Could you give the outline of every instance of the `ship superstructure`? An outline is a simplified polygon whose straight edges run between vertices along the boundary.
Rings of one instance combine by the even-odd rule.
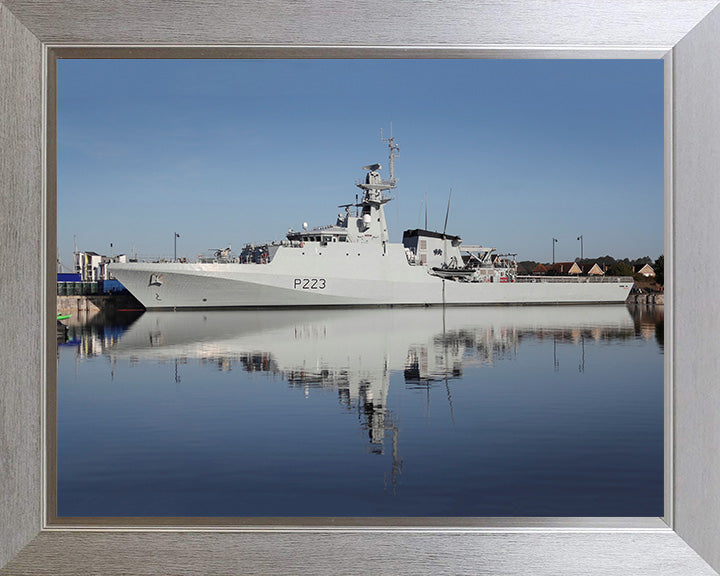
[[[498,256],[494,248],[477,245],[465,245],[459,236],[419,229],[404,231],[402,244],[390,242],[384,207],[392,199],[390,193],[396,187],[395,160],[399,148],[392,137],[385,139],[389,149],[389,179],[382,179],[380,163],[364,166],[365,176],[357,185],[363,195],[353,203],[341,205],[344,210],[334,224],[309,229],[305,223],[298,232],[290,229],[282,242],[245,245],[238,257],[232,257],[229,250],[216,251],[216,257],[193,263],[183,262],[125,263],[112,265],[110,271],[147,309],[289,307],[298,306],[372,306],[613,303],[624,302],[633,284],[632,278],[544,277],[518,276],[514,257]]]

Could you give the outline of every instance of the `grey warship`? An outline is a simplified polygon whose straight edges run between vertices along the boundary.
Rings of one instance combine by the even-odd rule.
[[[401,244],[390,242],[384,207],[392,199],[391,192],[396,186],[395,161],[399,148],[393,136],[384,139],[389,147],[389,178],[383,180],[380,163],[364,166],[365,177],[355,185],[362,191],[362,197],[353,203],[341,205],[344,211],[332,225],[294,231],[290,229],[283,241],[259,245],[247,244],[237,257],[226,251],[218,251],[215,257],[192,262],[133,262],[112,264],[109,271],[148,309],[315,307],[471,305],[523,305],[624,303],[633,285],[632,277],[551,277],[518,275],[515,258],[498,256],[494,247],[465,244],[459,236],[422,229],[405,230]]]

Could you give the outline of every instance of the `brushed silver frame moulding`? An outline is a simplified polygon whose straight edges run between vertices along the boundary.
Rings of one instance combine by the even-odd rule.
[[[651,517],[620,518],[616,517],[572,518],[534,517],[491,518],[451,517],[383,517],[379,518],[317,517],[134,517],[131,522],[122,517],[58,517],[56,493],[56,386],[55,340],[50,336],[46,346],[45,376],[44,380],[45,480],[44,516],[47,528],[130,528],[135,527],[172,529],[206,528],[245,529],[304,529],[309,527],[336,530],[380,528],[429,529],[484,529],[553,528],[667,530],[671,524],[672,476],[671,442],[665,441],[665,512],[663,518]],[[366,58],[368,50],[376,58],[407,57],[397,49],[369,49],[331,47],[294,49],[289,47],[188,47],[166,46],[149,48],[140,46],[103,48],[61,45],[47,45],[45,53],[45,67],[47,80],[46,147],[48,152],[46,162],[47,191],[46,196],[46,274],[52,278],[55,261],[57,234],[50,234],[57,227],[56,152],[56,108],[57,60],[67,58],[179,58],[264,58]],[[515,58],[514,52],[503,49],[466,50],[455,50],[453,57]],[[622,58],[665,58],[664,74],[671,79],[671,58],[667,53],[644,50],[642,56],[622,49]],[[596,51],[575,50],[563,54],[572,58],[598,57]],[[425,48],[422,57],[446,57],[446,51]],[[50,289],[46,302],[49,312],[55,309],[54,294]],[[665,395],[671,394],[671,373],[665,373]],[[672,212],[672,199],[669,194],[665,201],[667,214]],[[671,411],[666,410],[666,431],[670,432]],[[666,112],[671,109],[671,95],[665,94]],[[672,350],[672,332],[669,319],[668,348]],[[665,365],[670,366],[671,351],[665,355]],[[46,334],[53,335],[54,319]],[[532,56],[541,56],[539,51]]]
[[[597,8],[591,0],[578,0],[559,6],[550,0],[485,2],[458,0],[444,18],[416,13],[412,2],[399,2],[389,20],[397,25],[374,35],[351,28],[371,21],[383,3],[359,8],[349,2],[308,2],[307,10],[334,7],[346,21],[334,43],[328,44],[324,29],[311,26],[301,33],[297,13],[271,1],[263,7],[244,1],[227,11],[249,23],[227,30],[225,6],[209,0],[199,3],[129,2],[122,8],[107,0],[85,5],[81,0],[47,2],[39,9],[30,0],[0,0],[0,138],[4,154],[0,162],[0,275],[2,286],[0,340],[8,345],[2,352],[0,465],[0,574],[183,573],[334,573],[632,574],[715,574],[720,565],[720,457],[713,449],[718,441],[720,393],[712,387],[720,374],[712,331],[719,307],[714,301],[719,272],[708,266],[702,283],[696,276],[704,247],[717,246],[720,235],[713,218],[720,205],[714,194],[720,173],[720,102],[720,11],[717,0],[628,1]],[[55,423],[55,403],[44,384],[55,377],[55,350],[50,335],[54,320],[55,188],[55,66],[57,58],[135,58],[188,58],[309,58],[663,58],[665,62],[665,200],[667,283],[665,395],[666,399],[665,514],[663,518],[563,518],[201,519],[60,519],[54,516],[54,451],[45,434]],[[423,29],[434,42],[420,42],[416,29]],[[334,19],[323,11],[320,22]]]

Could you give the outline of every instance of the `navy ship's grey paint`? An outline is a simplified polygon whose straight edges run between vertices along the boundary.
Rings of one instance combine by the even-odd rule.
[[[279,243],[245,246],[239,257],[231,257],[228,251],[218,251],[215,258],[194,262],[115,263],[110,266],[111,273],[148,309],[239,308],[270,307],[482,305],[624,303],[633,285],[632,278],[548,277],[519,276],[514,258],[496,256],[494,248],[463,244],[461,237],[419,229],[405,231],[402,244],[389,242],[384,205],[391,200],[389,193],[395,187],[394,160],[399,148],[391,136],[388,140],[390,179],[382,180],[380,163],[363,167],[367,172],[363,182],[355,184],[364,192],[358,203],[346,204],[334,225],[288,232],[287,239]]]

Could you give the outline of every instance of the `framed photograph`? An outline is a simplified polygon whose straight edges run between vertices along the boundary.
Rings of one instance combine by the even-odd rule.
[[[275,7],[281,16],[266,20],[274,7],[233,7],[231,17],[214,4],[178,10],[170,20],[169,8],[156,3],[128,12],[92,11],[67,3],[38,12],[32,2],[8,1],[0,4],[0,27],[5,55],[0,62],[0,73],[15,80],[0,87],[5,116],[0,134],[9,145],[3,164],[2,248],[4,339],[3,414],[7,434],[0,439],[3,463],[0,562],[2,573],[91,573],[99,570],[176,572],[329,573],[352,571],[395,573],[524,573],[531,564],[534,573],[673,574],[681,564],[685,573],[712,574],[720,565],[717,542],[720,525],[720,504],[716,500],[720,467],[713,431],[718,427],[715,350],[712,329],[717,307],[712,297],[716,270],[709,264],[703,282],[685,280],[696,276],[703,246],[717,245],[715,184],[718,169],[713,161],[720,111],[715,95],[720,79],[716,55],[720,15],[714,2],[677,2],[659,7],[639,2],[607,7],[505,4],[456,6],[448,16],[433,4],[415,14],[409,3],[398,6],[401,13],[381,22],[370,7],[336,6],[336,12],[315,13],[315,3],[300,21],[292,8]],[[666,261],[664,515],[653,518],[504,518],[452,517],[367,519],[326,517],[288,524],[282,517],[239,525],[212,518],[189,523],[129,518],[119,524],[100,521],[62,525],[51,514],[57,504],[47,479],[56,477],[55,456],[45,428],[56,425],[56,407],[45,383],[55,378],[56,352],[50,333],[55,314],[56,216],[57,58],[408,58],[648,58],[665,60],[665,257]],[[378,25],[358,31],[348,23],[367,20]],[[153,25],[159,21],[172,21],[172,28]]]
[[[57,183],[58,265],[85,281],[59,283],[58,314],[70,314],[58,342],[57,387],[48,386],[49,407],[56,398],[57,420],[48,439],[50,468],[48,501],[58,503],[49,525],[126,524],[125,517],[155,517],[160,524],[198,524],[194,517],[217,517],[221,523],[304,523],[303,517],[393,522],[398,518],[559,517],[633,517],[653,521],[663,515],[663,307],[646,304],[662,297],[662,283],[633,277],[645,266],[662,271],[663,240],[664,66],[663,60],[491,59],[65,59],[58,52],[57,71],[58,172]],[[390,110],[394,121],[384,131],[370,124]],[[357,90],[358,82],[383,87],[375,91]],[[93,315],[84,309],[94,302],[106,304]]]

